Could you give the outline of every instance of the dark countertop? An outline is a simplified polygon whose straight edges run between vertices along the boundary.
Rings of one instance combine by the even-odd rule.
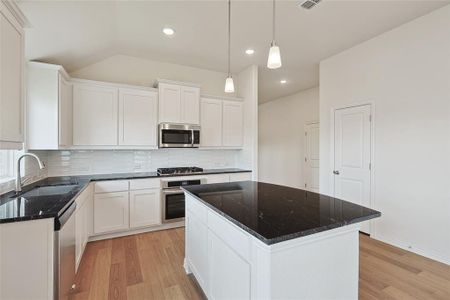
[[[230,221],[268,245],[356,223],[382,216],[380,212],[336,198],[299,189],[259,182],[249,181],[242,182],[211,184],[183,187],[184,190]]]
[[[21,194],[17,196],[14,191],[0,195],[0,223],[6,223],[47,218],[55,218],[55,229],[58,229],[58,218],[69,208],[76,198],[88,185],[92,181],[117,180],[139,179],[148,178],[161,178],[185,176],[206,175],[232,173],[252,172],[248,170],[233,168],[227,168],[225,169],[213,169],[205,170],[201,173],[193,174],[180,174],[165,176],[160,176],[155,172],[103,174],[93,175],[70,176],[52,177],[43,179],[29,185],[24,186]],[[36,187],[41,187],[43,186],[60,186],[60,188],[55,188],[53,195],[44,195],[46,196],[32,195],[26,197],[20,196]],[[68,192],[64,188],[65,185],[73,185],[73,189]]]

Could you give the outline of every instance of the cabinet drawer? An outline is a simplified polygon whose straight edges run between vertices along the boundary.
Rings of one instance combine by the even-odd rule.
[[[207,214],[208,226],[211,231],[216,235],[222,238],[226,244],[243,258],[248,261],[250,260],[250,239],[241,229],[225,220],[223,217],[219,216],[214,212],[208,209]]]
[[[128,191],[129,187],[129,182],[127,179],[126,181],[122,180],[112,180],[110,181],[104,181],[96,182],[95,185],[95,193],[120,192],[123,191]]]
[[[160,188],[160,179],[136,179],[134,180],[130,180],[130,190],[138,190],[147,189]]]
[[[188,195],[186,195],[186,209],[189,210],[192,215],[201,222],[205,224],[206,224],[207,220],[207,207],[201,203],[196,199],[192,196]]]
[[[230,173],[229,176],[229,181],[232,182],[244,181],[248,181],[252,180],[252,173],[250,172],[245,172],[241,173]]]
[[[215,175],[208,175],[207,178],[207,184],[218,183],[222,183],[229,182],[229,175],[227,174],[217,174]]]

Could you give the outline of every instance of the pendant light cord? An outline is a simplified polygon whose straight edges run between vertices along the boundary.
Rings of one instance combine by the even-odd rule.
[[[231,0],[228,0],[228,77],[230,77],[230,60],[231,36]]]
[[[275,0],[273,0],[273,17],[272,15],[273,21],[273,25],[272,30],[273,30],[272,34],[273,32],[273,37],[272,42],[276,41],[275,40],[275,12],[276,8],[275,4]]]

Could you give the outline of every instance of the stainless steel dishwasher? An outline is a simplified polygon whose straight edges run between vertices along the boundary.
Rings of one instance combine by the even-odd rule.
[[[55,222],[54,247],[55,245],[54,254],[54,299],[64,300],[68,299],[71,291],[75,286],[75,213],[76,203],[74,202]]]

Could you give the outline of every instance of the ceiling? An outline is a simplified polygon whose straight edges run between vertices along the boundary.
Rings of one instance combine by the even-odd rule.
[[[71,72],[116,54],[122,54],[219,71],[226,72],[227,44],[227,2],[223,0],[197,1],[17,1],[20,7],[28,18],[32,26],[27,32],[26,43],[26,58],[61,64]],[[283,66],[275,71],[265,68],[271,35],[271,1],[234,1],[232,3],[232,33],[231,60],[232,72],[236,73],[253,64],[259,65],[259,103],[264,102],[318,85],[319,64],[321,60],[450,3],[446,1],[419,0],[407,1],[382,0],[378,1],[360,0],[345,1],[337,0],[324,0],[312,10],[306,10],[296,6],[300,1],[277,1],[276,40],[281,50]],[[165,37],[161,31],[164,26],[171,26],[176,32],[173,37]],[[254,48],[255,54],[249,57],[244,51],[248,48]],[[280,84],[280,79],[287,79],[287,84]]]

